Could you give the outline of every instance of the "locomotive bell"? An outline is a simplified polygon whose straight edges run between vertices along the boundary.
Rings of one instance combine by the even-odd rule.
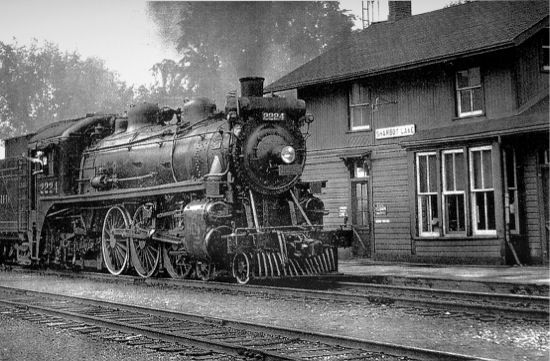
[[[263,84],[265,79],[262,77],[246,77],[244,78],[240,78],[239,80],[241,84],[241,97],[263,97]]]

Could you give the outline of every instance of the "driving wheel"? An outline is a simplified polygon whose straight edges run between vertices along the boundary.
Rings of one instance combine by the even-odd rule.
[[[119,275],[125,270],[128,264],[129,256],[129,239],[123,235],[129,228],[129,217],[128,212],[122,207],[117,206],[110,208],[105,217],[102,232],[102,252],[104,262],[109,272],[114,275]]]
[[[132,264],[139,275],[144,278],[147,278],[151,276],[156,272],[160,259],[160,244],[157,242],[150,239],[139,238],[131,238],[130,243],[132,260]],[[151,208],[144,205],[141,205],[135,212],[132,222],[132,229],[138,233],[146,234],[154,229],[153,221],[151,215]]]

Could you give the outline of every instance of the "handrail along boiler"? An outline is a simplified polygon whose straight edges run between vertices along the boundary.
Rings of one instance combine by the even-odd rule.
[[[335,247],[336,233],[322,230],[325,205],[315,194],[320,192],[325,182],[302,182],[301,177],[306,159],[306,141],[308,125],[313,121],[302,100],[263,96],[263,78],[241,78],[241,97],[229,92],[224,111],[217,111],[215,103],[206,98],[195,98],[185,103],[182,109],[160,108],[156,104],[144,103],[130,108],[126,116],[95,114],[51,124],[17,142],[27,144],[27,154],[16,161],[8,159],[0,162],[0,207],[14,209],[13,190],[28,187],[15,211],[10,214],[12,228],[8,229],[0,222],[3,258],[25,264],[36,263],[69,267],[92,265],[118,275],[131,269],[143,277],[150,277],[163,268],[173,278],[195,277],[206,279],[225,273],[233,276],[241,284],[256,278],[288,277],[335,272],[338,268]],[[9,168],[23,174],[18,183],[6,176]]]

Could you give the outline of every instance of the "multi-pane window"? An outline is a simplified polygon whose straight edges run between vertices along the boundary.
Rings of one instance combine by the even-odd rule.
[[[416,162],[417,170],[417,194],[418,212],[419,232],[420,236],[439,236],[439,224],[437,200],[438,195],[437,190],[437,169],[436,164],[437,160],[435,151],[427,153],[421,153],[417,154]]]
[[[434,237],[480,235],[496,236],[495,193],[493,179],[493,151],[491,146],[480,147],[451,149],[439,151],[421,152],[416,154],[416,199],[418,226],[418,235],[422,237]],[[510,200],[510,231],[519,233],[518,202],[518,195],[515,154],[511,151],[503,154],[507,164],[506,170],[508,179],[508,196]]]
[[[349,99],[350,123],[350,128],[352,131],[359,130],[371,130],[371,120],[372,110],[370,102],[370,93],[368,87],[362,84],[355,83],[351,86]]]
[[[369,210],[368,187],[368,169],[363,159],[358,159],[353,162],[352,187],[352,220],[353,224],[361,226],[369,226]]]
[[[481,80],[480,67],[475,67],[459,71],[456,74],[456,82],[457,104],[458,116],[461,117],[479,115],[483,113],[484,101]]]
[[[496,234],[495,215],[495,204],[493,183],[492,170],[492,166],[491,147],[470,148],[470,185],[472,212],[472,225],[474,234],[487,234],[491,235]]]
[[[466,216],[465,200],[467,175],[463,150],[443,151],[442,160],[443,187],[442,191],[443,199],[444,225],[444,232],[447,234],[463,234],[467,231],[465,222]]]
[[[506,170],[507,199],[506,198],[508,212],[507,213],[507,222],[509,226],[510,232],[515,234],[519,233],[518,201],[517,169],[515,152],[511,149],[507,149],[504,154]]]

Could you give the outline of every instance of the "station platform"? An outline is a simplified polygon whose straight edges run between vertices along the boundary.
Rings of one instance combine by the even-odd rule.
[[[544,295],[549,295],[550,279],[550,271],[548,266],[503,266],[453,265],[443,265],[400,263],[377,262],[366,259],[345,259],[339,261],[339,272],[350,278],[374,283],[410,286],[421,286],[433,288],[450,288],[462,290],[485,292],[499,292]]]

